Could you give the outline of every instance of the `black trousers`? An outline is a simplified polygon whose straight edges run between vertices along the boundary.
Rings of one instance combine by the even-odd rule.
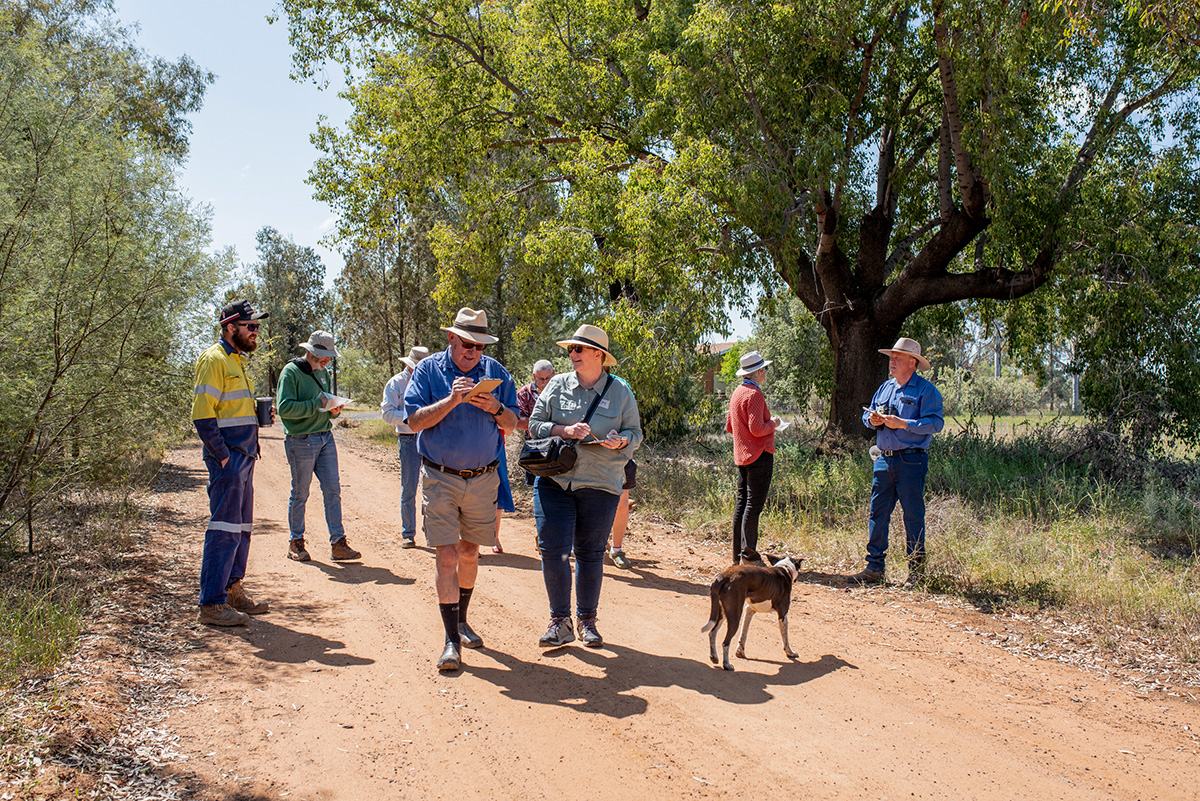
[[[748,465],[738,467],[739,475],[733,526],[732,544],[733,548],[733,562],[737,565],[739,557],[745,561],[761,559],[757,550],[759,518],[764,507],[769,490],[773,471],[773,454],[764,451],[755,461]]]

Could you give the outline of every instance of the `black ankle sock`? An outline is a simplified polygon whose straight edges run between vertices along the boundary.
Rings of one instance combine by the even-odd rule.
[[[459,644],[461,640],[458,630],[459,612],[459,603],[440,603],[439,606],[446,634],[446,641]]]
[[[460,623],[465,623],[467,618],[467,613],[470,600],[473,592],[473,588],[460,588],[460,598],[458,604],[458,619]]]

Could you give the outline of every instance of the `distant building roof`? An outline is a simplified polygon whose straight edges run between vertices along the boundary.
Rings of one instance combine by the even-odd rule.
[[[736,341],[730,342],[704,343],[697,346],[697,350],[706,354],[716,356],[720,356],[730,351],[735,345],[740,344]]]

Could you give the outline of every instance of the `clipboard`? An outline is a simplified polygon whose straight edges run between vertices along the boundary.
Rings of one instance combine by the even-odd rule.
[[[473,397],[488,393],[502,384],[502,379],[496,378],[488,378],[480,381],[462,397],[464,401],[468,400]]]

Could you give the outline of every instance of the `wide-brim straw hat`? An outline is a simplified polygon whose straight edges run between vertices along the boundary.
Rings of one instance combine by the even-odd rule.
[[[602,329],[592,325],[584,324],[579,327],[571,338],[557,342],[558,346],[566,347],[571,344],[577,344],[600,350],[605,354],[604,366],[616,366],[618,362],[609,350],[609,337]]]
[[[744,377],[753,374],[759,370],[768,366],[773,363],[772,361],[764,360],[758,351],[750,351],[740,357],[740,367],[735,374],[740,377]]]
[[[428,348],[420,346],[414,346],[406,357],[399,359],[410,368],[415,369],[418,362],[430,355]]]
[[[914,357],[917,361],[919,368],[926,371],[930,370],[930,364],[928,360],[922,356],[922,349],[920,344],[915,340],[908,338],[902,337],[898,339],[893,347],[889,349],[879,349],[879,353],[889,355],[896,354]]]
[[[457,312],[453,325],[448,327],[441,327],[441,330],[447,331],[476,344],[492,344],[498,341],[497,337],[492,336],[487,333],[488,326],[486,312],[482,310],[474,310],[464,306]]]
[[[321,330],[313,331],[307,342],[300,343],[299,347],[303,348],[317,358],[334,358],[339,355],[334,343],[334,336],[329,332]]]

